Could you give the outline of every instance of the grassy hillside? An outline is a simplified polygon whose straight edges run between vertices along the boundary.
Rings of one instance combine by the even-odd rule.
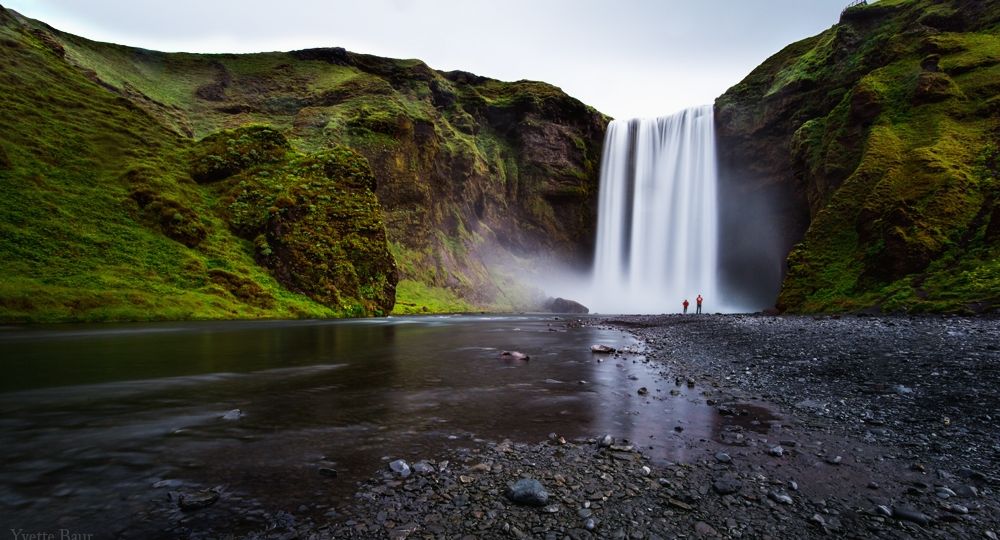
[[[846,10],[840,23],[820,35],[792,45],[770,59],[717,101],[724,142],[733,161],[748,163],[748,182],[785,183],[808,211],[807,228],[796,233],[801,240],[791,251],[778,305],[793,311],[840,311],[873,307],[887,311],[986,311],[1000,307],[1000,94],[1000,4],[967,0],[886,0]],[[789,217],[787,227],[800,226]]]
[[[546,253],[561,257],[584,257],[592,230],[600,143],[606,118],[551,86],[533,82],[503,83],[462,72],[438,73],[417,60],[391,60],[334,49],[241,55],[169,54],[95,42],[63,33],[0,8],[0,229],[0,321],[123,320],[258,317],[315,317],[477,309],[514,309],[526,304],[526,293],[495,259],[516,266],[522,256]]]

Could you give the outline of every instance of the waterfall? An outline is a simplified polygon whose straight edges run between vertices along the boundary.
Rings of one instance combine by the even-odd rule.
[[[668,117],[612,121],[607,129],[601,168],[597,241],[590,308],[601,313],[667,313],[680,311],[683,299],[691,301],[690,312],[695,311],[695,299],[700,293],[705,299],[704,310],[719,311],[717,258],[718,222],[716,193],[717,175],[713,107],[708,105],[689,109]]]

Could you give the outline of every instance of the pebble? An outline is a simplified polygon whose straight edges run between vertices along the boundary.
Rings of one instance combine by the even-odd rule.
[[[775,491],[771,491],[768,495],[773,500],[782,504],[792,504],[793,500],[790,496],[782,492]]]
[[[713,537],[718,536],[718,532],[714,528],[708,524],[702,521],[697,521],[694,527],[696,534],[703,537]]]
[[[415,473],[423,475],[424,474],[429,474],[435,471],[434,467],[426,461],[420,461],[413,464],[412,468]]]
[[[227,412],[220,417],[224,420],[233,421],[240,420],[243,416],[242,410],[238,409],[234,409]]]
[[[952,503],[946,505],[945,509],[951,512],[964,515],[969,513],[968,507],[958,504]]]
[[[769,454],[776,457],[780,457],[784,455],[784,448],[781,446],[773,446],[775,447],[771,447],[768,451]]]
[[[600,440],[599,445],[601,447],[609,447],[614,443],[614,439],[610,436],[612,435],[607,434]]]
[[[534,479],[526,478],[517,481],[508,490],[506,494],[509,499],[518,504],[533,506],[545,506],[550,496],[541,483]]]
[[[955,488],[954,492],[958,496],[964,498],[979,498],[979,492],[977,488],[973,486],[969,485],[960,485]]]
[[[411,468],[405,460],[401,459],[397,459],[389,463],[389,469],[397,475],[404,478],[410,476],[411,472]]]
[[[935,491],[936,496],[942,499],[948,499],[956,496],[956,492],[948,488],[944,487],[938,487]]]
[[[721,495],[735,494],[735,493],[739,492],[742,487],[742,483],[737,479],[730,477],[724,477],[717,480],[713,483],[713,489]]]
[[[719,452],[715,454],[715,458],[718,462],[723,463],[729,463],[733,460],[727,453],[723,452]]]
[[[892,516],[899,520],[912,522],[924,526],[928,525],[931,521],[930,517],[923,513],[907,506],[894,506],[892,509]]]
[[[197,492],[181,494],[178,499],[178,506],[185,511],[191,511],[205,508],[217,502],[220,496],[218,492],[214,490],[203,490]]]
[[[832,457],[828,456],[825,460],[827,464],[833,465],[837,465],[841,464],[843,457],[838,455]]]

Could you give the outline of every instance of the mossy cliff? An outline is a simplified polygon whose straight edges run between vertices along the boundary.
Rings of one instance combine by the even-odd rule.
[[[771,58],[717,100],[716,105],[724,188],[773,199],[768,211],[781,223],[777,234],[788,252],[787,269],[778,301],[780,308],[795,311],[834,311],[876,308],[887,311],[988,311],[1000,306],[1000,111],[1000,3],[975,0],[886,0],[845,10],[839,23],[820,35],[792,44]]]
[[[241,55],[169,54],[85,40],[0,8],[0,305],[0,321],[127,320],[200,318],[353,316],[426,311],[519,308],[527,303],[514,270],[525,258],[543,256],[587,260],[593,233],[600,147],[607,118],[548,84],[525,81],[506,83],[462,72],[439,73],[417,60],[395,60],[348,52],[337,48]]]

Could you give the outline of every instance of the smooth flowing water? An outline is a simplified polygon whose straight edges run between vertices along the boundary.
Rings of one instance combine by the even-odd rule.
[[[0,463],[0,522],[4,527],[55,532],[62,526],[82,534],[152,538],[177,525],[252,531],[277,511],[326,520],[359,481],[386,467],[388,458],[421,459],[503,438],[536,443],[553,431],[570,439],[611,434],[637,441],[655,458],[681,459],[698,437],[709,437],[719,418],[694,389],[682,388],[679,395],[668,394],[664,377],[640,352],[598,362],[589,345],[603,343],[618,348],[638,345],[620,331],[573,325],[551,317],[450,316],[347,321],[165,323],[0,330]],[[195,490],[222,485],[223,499],[204,511],[182,513],[166,494],[173,490]],[[519,350],[531,356],[529,361],[513,362],[500,359],[501,350]],[[244,414],[238,421],[223,418],[233,408]],[[319,473],[321,467],[337,469],[336,479]],[[642,385],[651,389],[648,398],[636,394]],[[672,428],[685,425],[683,436]]]
[[[717,255],[718,233],[717,197],[717,172],[713,112],[711,104],[666,117],[612,121],[607,130],[601,170],[598,226],[592,294],[588,306],[600,313],[662,313],[680,311],[683,299],[689,299],[693,312],[696,297],[703,294],[706,310],[719,311]]]

